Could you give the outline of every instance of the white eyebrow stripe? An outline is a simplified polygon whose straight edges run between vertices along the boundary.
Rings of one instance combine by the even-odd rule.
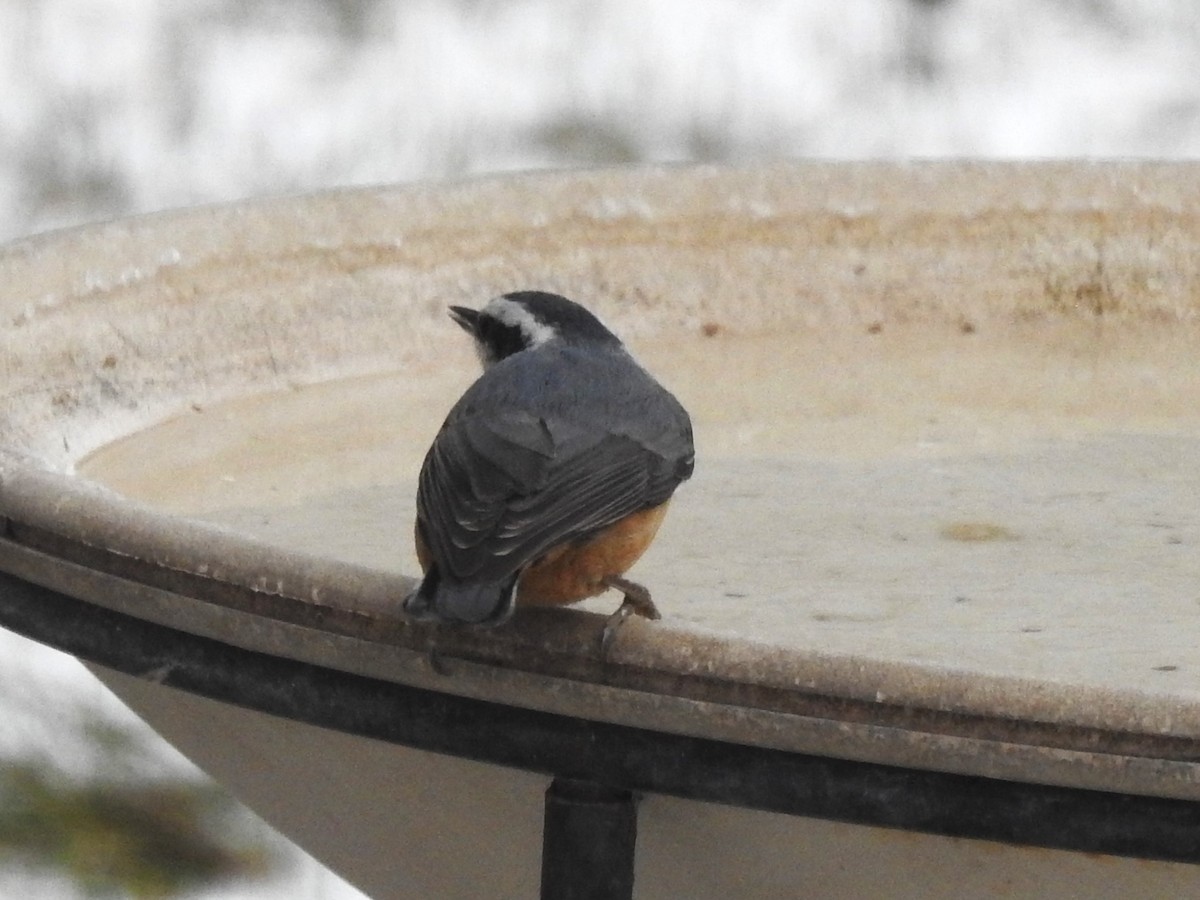
[[[530,347],[539,346],[554,338],[556,333],[554,328],[537,320],[528,309],[519,303],[500,297],[490,301],[484,311],[484,315],[489,315],[504,324],[519,328],[528,341]]]

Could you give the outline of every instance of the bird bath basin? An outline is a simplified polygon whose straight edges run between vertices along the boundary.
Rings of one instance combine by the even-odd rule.
[[[456,185],[355,190],[179,212],[43,236],[8,246],[0,256],[4,418],[0,423],[0,622],[74,654],[157,730],[300,844],[376,897],[534,895],[540,878],[544,792],[551,776],[639,792],[636,897],[769,897],[819,883],[823,896],[1184,895],[1200,886],[1194,837],[1200,791],[1200,673],[1192,654],[1200,624],[1200,423],[1199,168],[1185,164],[820,164],[751,170],[677,169],[517,177]],[[473,352],[445,310],[523,287],[557,291],[590,306],[693,414],[697,475],[679,491],[657,541],[631,574],[652,589],[664,620],[628,622],[604,660],[595,641],[615,593],[567,610],[525,611],[497,631],[442,630],[405,621],[399,605],[417,568],[411,541],[416,471],[444,413],[477,373]]]

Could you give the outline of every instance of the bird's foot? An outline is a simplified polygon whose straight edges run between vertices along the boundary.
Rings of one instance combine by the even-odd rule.
[[[650,620],[657,620],[662,617],[652,600],[648,588],[619,576],[611,576],[604,579],[605,586],[619,590],[624,594],[624,599],[620,607],[608,619],[601,635],[600,647],[601,657],[606,659],[612,643],[618,631],[629,616],[635,614]]]

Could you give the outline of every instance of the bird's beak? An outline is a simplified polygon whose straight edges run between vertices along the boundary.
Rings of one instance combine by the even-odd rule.
[[[449,311],[450,317],[461,327],[474,337],[476,333],[476,328],[480,315],[478,310],[460,306],[450,306]]]

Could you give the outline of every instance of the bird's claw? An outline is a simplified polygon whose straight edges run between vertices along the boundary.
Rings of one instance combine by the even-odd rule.
[[[623,592],[624,598],[620,607],[609,617],[601,634],[600,647],[601,658],[606,660],[612,644],[620,628],[631,615],[637,615],[650,620],[657,620],[662,617],[651,598],[649,590],[641,585],[620,577],[613,576],[604,580],[605,585]]]

